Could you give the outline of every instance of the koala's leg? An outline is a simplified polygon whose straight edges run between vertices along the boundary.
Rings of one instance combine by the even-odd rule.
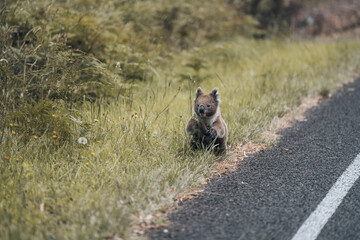
[[[217,151],[219,154],[223,154],[227,152],[227,142],[225,138],[221,139],[219,139],[218,143],[218,147]]]
[[[189,135],[193,135],[199,132],[199,129],[197,121],[192,117],[191,117],[187,124],[186,129],[186,133]]]
[[[201,136],[203,131],[200,127],[200,125],[198,121],[197,121],[192,117],[191,117],[187,124],[186,128],[186,132],[188,135],[192,135],[190,143],[191,149],[196,150],[200,149],[202,144],[202,140],[200,136]]]
[[[215,121],[211,129],[210,130],[211,134],[215,135],[216,133],[216,137],[219,138],[224,138],[226,134],[226,125],[221,121]]]
[[[225,123],[219,119],[219,121],[216,121],[210,131],[212,136],[214,135],[216,139],[217,149],[219,153],[226,153],[227,149],[227,128]]]

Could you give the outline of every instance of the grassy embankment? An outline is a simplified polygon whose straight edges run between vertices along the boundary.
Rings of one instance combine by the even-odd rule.
[[[210,75],[200,84],[207,92],[217,85],[222,95],[222,112],[230,130],[230,143],[256,141],[262,141],[259,136],[268,126],[272,119],[295,107],[300,101],[300,97],[317,92],[324,88],[334,90],[337,83],[351,80],[353,70],[359,67],[360,44],[356,42],[342,42],[336,43],[255,41],[239,39],[229,42],[216,44],[197,49],[195,53],[184,52],[165,66],[155,67],[156,77],[152,82],[137,85],[131,96],[95,106],[83,105],[78,114],[82,120],[91,123],[91,129],[82,135],[89,140],[84,146],[76,142],[66,143],[55,151],[50,145],[56,145],[56,140],[45,135],[31,141],[25,146],[20,142],[22,132],[17,132],[16,126],[6,126],[1,148],[0,182],[1,180],[0,230],[2,239],[46,239],[54,235],[56,239],[101,238],[115,235],[127,238],[132,225],[161,206],[171,203],[173,197],[187,187],[198,182],[201,176],[208,173],[216,158],[208,153],[188,151],[188,139],[184,132],[184,126],[189,116],[194,92],[197,86],[187,80],[183,83],[176,82],[176,75],[190,71],[181,61],[195,57],[205,60],[208,67],[199,73]]]
[[[213,165],[218,159],[209,152],[191,152],[188,147],[189,139],[183,130],[190,115],[195,90],[199,85],[207,92],[218,86],[222,97],[221,111],[228,124],[230,144],[267,141],[260,138],[275,116],[280,116],[300,103],[301,97],[320,92],[333,91],[338,83],[350,81],[354,70],[359,70],[360,43],[356,41],[322,42],[310,42],[275,40],[258,41],[233,36],[238,31],[248,36],[257,31],[254,19],[239,14],[218,0],[188,1],[184,4],[166,1],[83,1],[7,1],[0,3],[0,71],[1,75],[0,92],[0,239],[103,239],[109,237],[132,238],[131,228],[157,210],[171,204],[174,197],[188,187],[199,182],[202,176],[209,174]],[[80,136],[88,139],[86,144],[77,143]]]

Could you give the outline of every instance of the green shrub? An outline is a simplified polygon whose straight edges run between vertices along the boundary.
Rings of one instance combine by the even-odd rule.
[[[25,8],[21,8],[19,4],[12,5],[1,14],[0,40],[0,73],[2,77],[0,84],[0,103],[0,112],[4,117],[1,125],[15,121],[24,134],[23,137],[28,140],[30,135],[35,134],[39,136],[53,129],[62,133],[62,140],[68,139],[71,131],[68,118],[71,111],[86,101],[94,102],[96,98],[110,96],[115,94],[116,76],[121,77],[111,71],[102,63],[92,55],[70,47],[62,33],[49,30],[52,23],[46,24],[46,15],[45,10],[47,5],[36,2],[32,4],[28,3]],[[50,110],[52,105],[58,105],[58,118],[50,120],[52,114]]]

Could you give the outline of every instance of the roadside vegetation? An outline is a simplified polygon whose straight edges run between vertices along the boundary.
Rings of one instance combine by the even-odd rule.
[[[275,117],[281,116],[298,105],[302,97],[322,92],[333,92],[340,83],[351,81],[360,66],[360,42],[355,40],[327,41],[304,41],[280,36],[266,37],[267,31],[256,16],[236,11],[231,1],[226,5],[219,0],[189,1],[76,1],[6,1],[0,4],[0,140],[0,239],[134,239],[133,227],[143,221],[163,221],[151,217],[155,212],[165,210],[172,202],[174,197],[190,186],[200,183],[202,177],[210,174],[212,165],[220,159],[207,151],[193,152],[189,147],[189,139],[184,130],[185,125],[192,112],[194,93],[199,85],[206,91],[219,87],[222,101],[221,108],[224,119],[228,123],[230,145],[252,142],[272,144],[260,137]],[[266,38],[261,40],[253,39],[260,34]]]

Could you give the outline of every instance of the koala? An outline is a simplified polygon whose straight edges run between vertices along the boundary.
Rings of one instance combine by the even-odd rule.
[[[194,149],[198,148],[202,146],[207,147],[212,145],[210,144],[214,144],[215,150],[220,153],[226,153],[227,149],[228,130],[225,122],[221,116],[219,104],[221,102],[218,89],[214,88],[209,94],[205,94],[201,88],[199,87],[196,92],[196,97],[195,97],[193,110],[194,114],[193,115],[188,122],[186,128],[186,132],[188,135],[192,135],[192,140],[191,144]]]

